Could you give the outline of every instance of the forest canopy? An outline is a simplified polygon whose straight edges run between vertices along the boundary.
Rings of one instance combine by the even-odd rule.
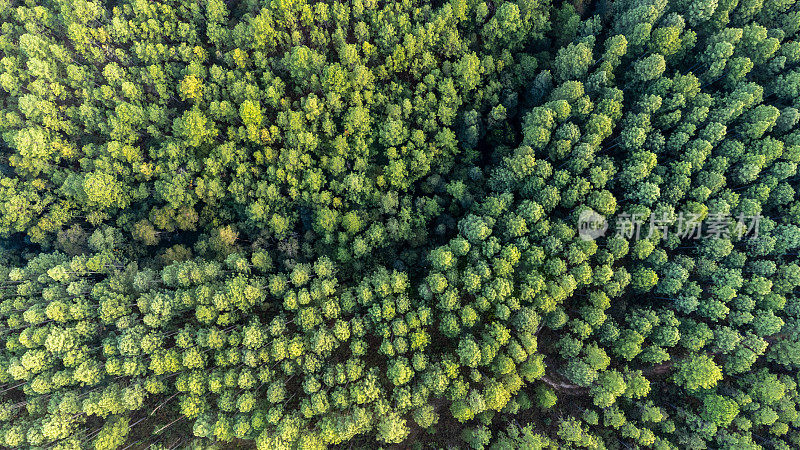
[[[600,449],[790,449],[800,447],[800,6],[796,0],[560,0],[336,1],[276,0],[0,0],[0,447],[41,449],[214,448],[303,449],[343,448]]]

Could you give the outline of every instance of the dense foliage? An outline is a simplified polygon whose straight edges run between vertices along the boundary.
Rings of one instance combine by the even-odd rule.
[[[787,449],[800,447],[800,4],[793,0],[423,1],[187,0],[0,0],[0,444],[10,448],[93,449],[255,446],[261,449],[392,445],[440,448],[686,448]],[[578,230],[587,211],[607,218],[608,231],[592,240]]]

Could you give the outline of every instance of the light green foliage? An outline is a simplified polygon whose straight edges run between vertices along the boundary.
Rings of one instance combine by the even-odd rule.
[[[378,434],[378,438],[382,441],[390,444],[402,442],[408,434],[409,430],[406,426],[406,421],[403,419],[395,415],[391,415],[382,419],[377,426]]]
[[[446,1],[192,1],[0,0],[0,448],[213,448],[311,449],[388,446],[429,448],[797,448],[800,443],[800,338],[800,203],[797,168],[800,163],[800,13],[794,1],[638,0],[552,2],[547,0]],[[590,211],[596,228],[580,228]]]
[[[718,381],[722,379],[722,373],[720,369],[713,360],[707,356],[700,356],[693,358],[682,361],[678,364],[677,371],[675,375],[676,382],[680,385],[691,391],[701,389],[706,389],[714,387]]]
[[[719,426],[728,426],[735,418],[739,412],[739,408],[736,402],[718,395],[709,395],[703,401],[703,417]]]

